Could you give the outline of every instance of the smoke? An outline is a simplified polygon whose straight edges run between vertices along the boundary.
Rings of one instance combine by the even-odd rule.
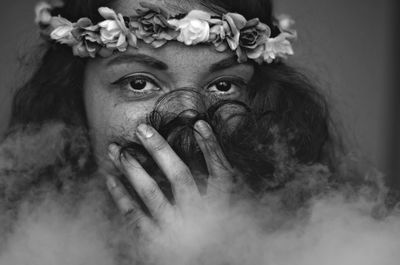
[[[277,177],[286,181],[282,187],[264,192],[256,192],[252,184],[240,179],[237,182],[236,193],[229,204],[222,205],[211,202],[201,211],[196,208],[184,218],[184,222],[166,227],[149,239],[145,237],[137,237],[134,230],[118,212],[105,188],[105,179],[94,170],[85,133],[78,128],[67,128],[59,124],[49,124],[41,128],[29,128],[11,135],[0,147],[1,166],[0,171],[1,212],[0,216],[2,237],[0,248],[0,265],[79,265],[159,264],[174,265],[184,264],[281,265],[328,265],[332,264],[353,265],[394,265],[400,262],[400,212],[397,208],[388,209],[384,202],[388,191],[384,186],[382,177],[376,172],[364,171],[362,185],[352,181],[332,184],[330,169],[320,164],[306,165],[288,161],[286,153],[277,149],[286,149],[284,145],[269,145],[268,153],[272,162],[282,160],[274,169],[281,175],[290,174],[290,178]],[[354,174],[344,163],[341,171]],[[279,143],[276,135],[271,134],[268,140]],[[35,150],[42,150],[33,156]]]
[[[48,207],[42,206],[34,210],[22,210],[20,213],[21,218],[15,222],[15,230],[12,235],[8,240],[7,246],[3,251],[0,260],[0,264],[88,264],[110,265],[114,263],[112,252],[107,246],[104,236],[104,229],[102,224],[98,222],[94,222],[95,219],[82,214],[76,218],[72,218],[61,211],[58,210],[59,206],[53,205]]]
[[[157,247],[148,250],[156,252],[158,264],[299,264],[303,265],[324,264],[372,264],[398,264],[399,252],[399,217],[392,216],[380,221],[373,220],[368,213],[371,209],[371,205],[361,199],[353,202],[346,202],[341,195],[334,195],[330,197],[315,201],[309,210],[310,215],[304,219],[281,220],[285,225],[281,227],[271,230],[276,224],[272,223],[270,227],[263,227],[262,223],[270,223],[269,218],[254,219],[252,215],[242,209],[237,209],[222,213],[215,213],[205,223],[192,220],[188,226],[179,230],[180,237],[171,245],[168,237],[160,239],[165,248],[158,252]],[[260,208],[272,215],[280,213]],[[195,228],[203,227],[199,230]]]
[[[40,265],[60,264],[64,265],[87,264],[125,264],[120,260],[124,258],[128,261],[136,260],[138,264],[280,264],[320,265],[341,264],[357,265],[397,264],[400,257],[400,218],[399,213],[393,213],[380,220],[374,219],[371,214],[377,206],[376,201],[371,201],[363,196],[352,194],[351,198],[344,192],[332,192],[312,201],[310,205],[290,214],[272,205],[261,205],[253,201],[242,198],[235,206],[227,207],[209,205],[208,211],[192,213],[183,224],[164,229],[153,242],[131,238],[132,233],[118,233],[119,227],[112,227],[112,221],[90,208],[97,202],[86,199],[78,214],[72,216],[65,213],[59,203],[51,203],[47,201],[35,207],[22,207],[19,217],[15,224],[15,229],[0,257],[0,264],[14,265],[27,264]],[[280,199],[265,198],[273,202]]]

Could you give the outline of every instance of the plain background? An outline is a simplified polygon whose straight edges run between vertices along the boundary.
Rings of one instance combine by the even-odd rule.
[[[295,19],[299,37],[295,45],[296,55],[290,59],[291,63],[299,66],[317,82],[330,99],[336,116],[353,151],[362,155],[384,172],[390,173],[392,179],[397,179],[394,168],[400,161],[395,155],[400,151],[399,141],[395,128],[399,121],[396,121],[398,103],[395,98],[397,94],[394,81],[397,76],[395,62],[392,58],[396,51],[395,16],[395,0],[275,0],[276,13],[288,13]],[[36,1],[18,0],[3,0],[0,19],[1,26],[0,43],[0,135],[5,132],[9,117],[12,92],[29,76],[28,70],[20,66],[20,58],[38,44],[37,32],[33,22],[33,9]]]

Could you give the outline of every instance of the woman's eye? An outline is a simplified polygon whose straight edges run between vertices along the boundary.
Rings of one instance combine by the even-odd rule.
[[[236,96],[240,94],[241,90],[245,85],[241,80],[234,81],[226,80],[220,80],[215,82],[214,82],[208,86],[207,90],[211,93],[223,96]]]
[[[153,92],[161,90],[161,89],[153,79],[149,77],[145,76],[128,76],[120,79],[113,83],[113,84],[118,86],[120,89],[129,93],[133,93],[139,95],[147,95],[153,93]]]
[[[216,90],[223,92],[228,92],[230,89],[231,91],[232,85],[233,87],[232,83],[231,83],[227,81],[221,81],[219,82],[214,85]]]

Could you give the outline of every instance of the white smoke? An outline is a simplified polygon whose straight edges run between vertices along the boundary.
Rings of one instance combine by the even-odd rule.
[[[40,264],[44,265],[49,264],[61,264],[65,265],[88,264],[108,265],[113,264],[113,256],[111,250],[107,248],[106,241],[102,232],[102,225],[98,223],[93,223],[94,220],[83,215],[76,219],[72,219],[61,212],[54,206],[50,208],[44,207],[30,214],[22,213],[22,217],[15,225],[16,229],[13,234],[9,239],[7,246],[0,259],[0,264],[5,265],[20,264]]]
[[[85,194],[73,203],[69,201],[74,195],[73,191],[68,194],[61,195],[42,188],[42,200],[34,200],[35,192],[15,210],[16,214],[3,214],[0,220],[12,223],[12,228],[8,228],[0,249],[0,265],[82,265],[158,264],[169,265],[192,264],[271,265],[397,265],[400,261],[400,212],[395,210],[389,213],[383,205],[379,190],[374,188],[347,188],[328,189],[317,195],[306,205],[299,204],[295,210],[285,204],[295,205],[296,198],[306,189],[320,189],[324,182],[323,167],[312,170],[305,170],[300,173],[304,181],[288,186],[285,191],[268,193],[264,198],[252,199],[242,196],[231,206],[211,205],[207,211],[195,211],[185,218],[185,222],[163,230],[151,241],[134,238],[134,233],[125,233],[129,227],[121,226],[117,211],[109,211],[110,199],[104,188],[103,179],[98,179],[75,193]],[[8,182],[3,179],[1,183]]]
[[[280,212],[244,203],[236,208],[214,210],[207,213],[199,213],[187,218],[184,226],[174,227],[159,234],[155,242],[139,241],[137,245],[130,245],[131,253],[137,253],[139,248],[149,264],[230,264],[313,265],[397,265],[400,259],[400,217],[398,213],[394,213],[380,220],[375,219],[370,215],[376,204],[361,197],[350,201],[340,194],[330,194],[313,202],[310,208],[299,216],[285,216]],[[55,264],[66,265],[91,264],[102,265],[119,264],[115,249],[111,248],[109,244],[110,229],[113,230],[105,219],[98,218],[93,211],[82,211],[79,215],[72,218],[57,209],[56,205],[39,207],[33,211],[21,211],[21,217],[16,224],[16,229],[8,242],[7,247],[0,258],[0,265],[51,265]],[[257,218],[249,209],[253,210],[266,211]]]
[[[199,219],[198,215],[184,227],[180,227],[179,231],[175,232],[173,237],[169,235],[171,231],[167,231],[166,235],[160,235],[159,245],[150,247],[148,251],[153,253],[156,264],[239,264],[253,265],[260,264],[283,265],[329,265],[333,264],[352,265],[376,265],[380,264],[391,265],[399,264],[400,254],[400,215],[390,215],[383,220],[377,220],[370,217],[375,205],[362,198],[353,201],[349,201],[339,194],[332,194],[314,201],[306,216],[302,215],[286,219],[281,212],[275,212],[261,207],[257,209],[247,204],[247,210],[239,208],[214,212],[205,218]],[[256,220],[248,209],[264,211],[269,215],[275,215],[270,218],[266,215]],[[280,224],[274,223],[281,214]],[[173,245],[170,238],[174,238]]]

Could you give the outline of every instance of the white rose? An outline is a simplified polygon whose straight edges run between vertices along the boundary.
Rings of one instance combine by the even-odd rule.
[[[80,41],[74,37],[72,33],[74,29],[74,23],[73,23],[66,19],[59,16],[55,17],[51,17],[50,21],[48,26],[51,31],[50,34],[50,38],[58,42],[58,43],[70,45],[76,45]]]
[[[190,20],[192,21],[187,21],[187,23],[185,23],[178,27],[180,30],[180,34],[177,39],[178,41],[183,42],[187,45],[195,45],[206,41],[209,39],[210,29],[209,25],[206,21],[196,20]]]
[[[291,38],[291,35],[287,33],[281,33],[281,34],[274,38],[270,38],[265,44],[265,49],[263,54],[263,58],[265,62],[270,63],[278,57],[285,58],[287,54],[288,55],[292,55],[294,54],[292,46],[290,42],[287,38]]]
[[[120,51],[125,51],[128,45],[127,40],[126,42],[126,37],[118,22],[114,20],[106,20],[100,23],[99,22],[100,30],[100,38],[102,42],[103,43],[109,48],[115,48],[119,50]]]
[[[105,44],[112,42],[115,42],[119,37],[122,32],[122,31],[117,22],[113,20],[106,20],[99,23],[100,29],[100,35],[101,41]]]
[[[180,20],[172,20],[168,22],[175,27],[180,33],[177,40],[186,44],[187,45],[195,45],[199,43],[205,42],[209,39],[210,35],[210,28],[208,20],[212,18],[207,12],[196,10],[191,12],[184,18]]]
[[[54,29],[50,34],[50,38],[62,44],[73,45],[79,42],[73,35],[72,33],[73,27],[71,23],[70,25],[66,25],[60,26]]]

